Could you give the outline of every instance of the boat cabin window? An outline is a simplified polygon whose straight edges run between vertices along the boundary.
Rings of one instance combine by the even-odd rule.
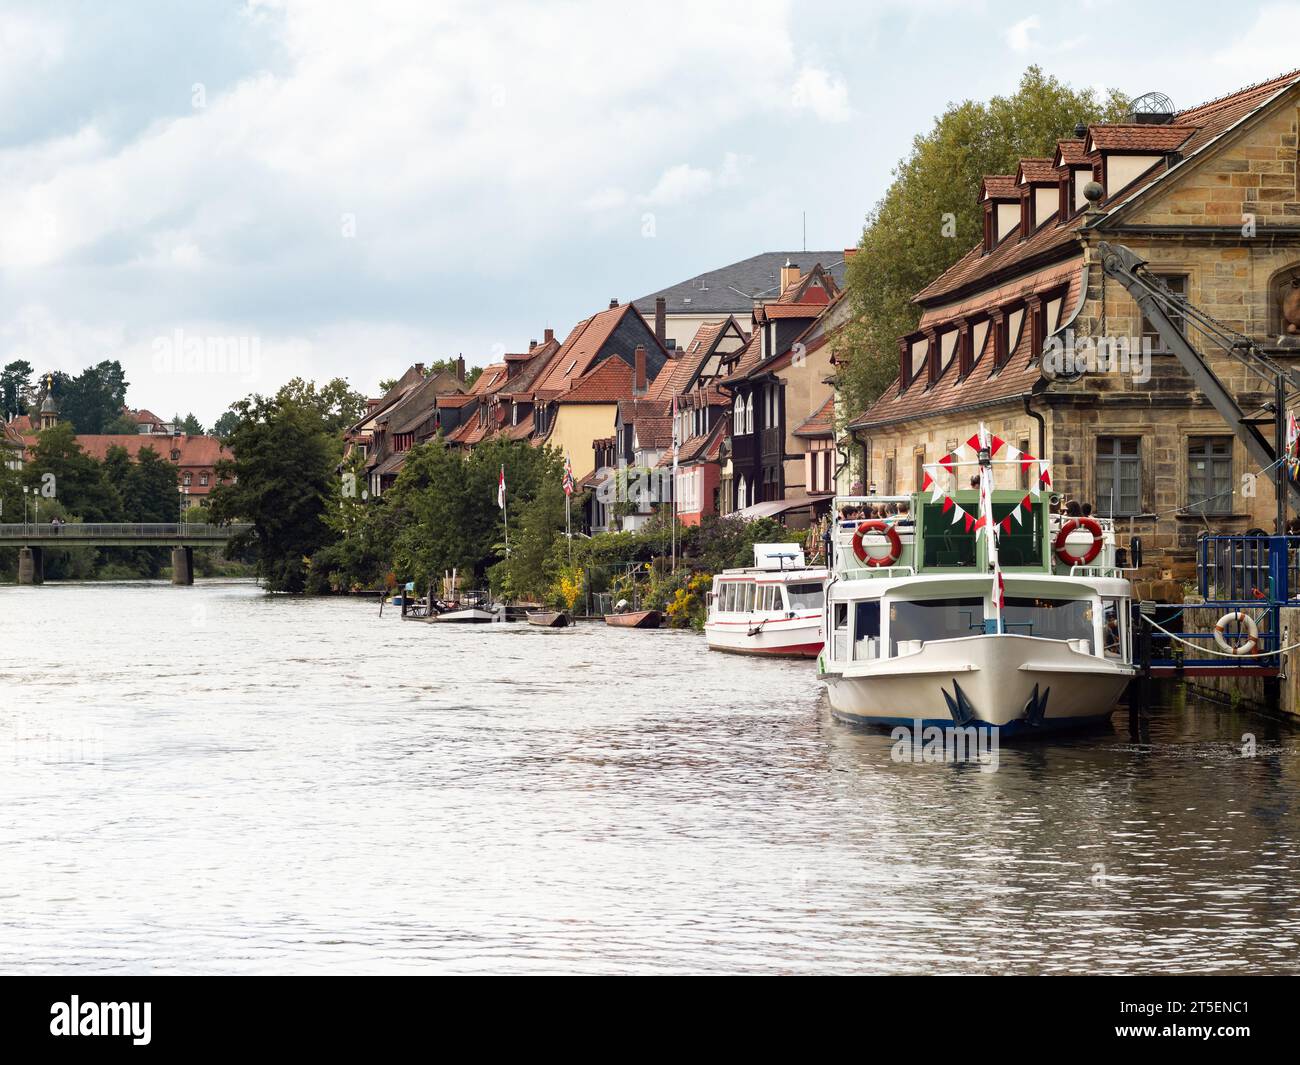
[[[764,612],[771,612],[779,609],[779,595],[777,587],[771,584],[760,587],[760,600],[759,609]]]
[[[832,628],[833,627],[831,652],[832,658],[841,661],[847,658],[848,624],[848,603],[834,603],[833,608]]]
[[[898,643],[905,641],[930,641],[963,637],[984,632],[984,601],[981,596],[968,598],[898,601],[890,603],[890,642],[893,654],[898,654]]]
[[[790,611],[801,611],[820,610],[824,604],[824,586],[820,583],[789,584],[786,590]]]
[[[871,661],[879,658],[880,612],[880,600],[854,603],[854,639],[853,660],[858,661]]]
[[[923,560],[923,567],[974,567],[976,559],[976,545],[973,531],[968,533],[959,525],[951,523],[951,514],[943,514],[943,503],[924,503],[923,508],[923,518],[925,530]]]
[[[999,562],[1004,567],[1014,567],[1018,566],[1037,567],[1042,565],[1042,507],[1034,504],[1026,515],[1022,513],[1019,524],[1013,516],[1009,530],[1001,531],[998,541]],[[1000,522],[1019,506],[1012,503],[993,503],[994,520]]]
[[[756,596],[756,585],[752,582],[747,582],[743,585],[744,591],[744,601],[743,610],[746,612],[753,612],[755,608]]]
[[[1074,639],[1086,640],[1091,654],[1093,646],[1093,612],[1091,603],[1087,600],[1007,597],[1003,611],[1004,632],[1059,640]]]
[[[1127,661],[1127,601],[1120,598],[1102,598],[1102,627],[1104,652],[1106,657]]]

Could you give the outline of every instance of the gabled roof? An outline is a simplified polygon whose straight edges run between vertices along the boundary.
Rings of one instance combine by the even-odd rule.
[[[1053,160],[1054,166],[1062,167],[1081,166],[1090,166],[1091,162],[1085,150],[1085,142],[1080,138],[1058,139],[1056,153]]]
[[[761,334],[755,331],[750,337],[748,342],[742,350],[734,367],[726,377],[721,379],[720,383],[727,384],[743,379],[761,360]]]
[[[563,392],[583,378],[601,354],[604,346],[627,314],[634,312],[631,304],[622,304],[598,313],[578,323],[570,332],[552,360],[547,371],[537,382],[537,390]]]
[[[470,390],[471,394],[479,396],[490,395],[501,389],[507,383],[507,365],[503,362],[501,363],[491,364],[484,368]]]
[[[606,358],[572,388],[556,397],[555,403],[614,403],[619,400],[632,398],[633,369],[619,358]]]
[[[755,320],[760,322],[771,319],[814,318],[824,311],[827,303],[793,303],[787,304],[773,303],[757,307],[754,312]]]
[[[789,251],[767,252],[706,272],[633,301],[643,315],[654,316],[656,297],[665,297],[666,313],[678,315],[747,315],[757,300],[775,300],[781,294],[780,271],[787,261],[794,263],[821,263],[838,286],[842,287],[844,280],[844,250],[823,251]]]
[[[789,283],[776,302],[784,304],[814,303],[827,304],[839,293],[840,288],[820,263],[815,263],[811,269]]]
[[[823,405],[793,431],[793,435],[806,438],[833,435],[834,404],[835,398],[833,393],[826,400]]]
[[[1100,124],[1089,127],[1085,150],[1089,152],[1125,151],[1159,153],[1174,151],[1196,131],[1197,127],[1192,125],[1112,124]]]
[[[1019,198],[1019,192],[1016,186],[1016,175],[984,175],[981,181],[980,199],[991,199],[1014,200]]]
[[[1017,183],[1038,184],[1057,184],[1061,177],[1055,167],[1053,158],[1025,158],[1020,160],[1016,177]]]

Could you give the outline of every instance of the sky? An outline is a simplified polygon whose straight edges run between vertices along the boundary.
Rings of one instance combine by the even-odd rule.
[[[1300,20],[1300,3],[1180,3],[1178,12],[1102,0],[1060,4],[927,0],[791,3],[782,0],[512,3],[441,0],[121,0],[116,4],[0,1],[0,363],[24,357],[41,373],[120,359],[130,382],[128,402],[166,416],[192,411],[208,425],[234,400],[299,376],[321,381],[341,375],[366,394],[413,363],[460,355],[481,366],[554,328],[560,337],[586,315],[762,251],[795,249],[808,248],[851,247],[909,145],[949,103],[1011,92],[1030,63],[1078,87],[1167,93],[1181,109],[1300,66],[1289,32]]]

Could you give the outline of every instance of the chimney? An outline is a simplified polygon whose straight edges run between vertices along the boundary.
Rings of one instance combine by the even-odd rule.
[[[846,263],[850,261],[859,250],[856,247],[844,249],[843,258]]]
[[[634,369],[633,392],[635,396],[643,395],[647,392],[646,369],[646,353],[643,345],[638,344],[635,350],[634,359]]]
[[[544,341],[542,342],[549,344],[554,338],[554,332],[553,328],[546,328],[544,331]]]
[[[787,259],[786,264],[781,268],[780,275],[780,288],[782,293],[793,282],[798,281],[801,275],[798,265]]]
[[[456,374],[457,380],[463,383],[465,379],[465,363],[462,355],[458,355],[456,363]]]
[[[414,368],[419,375],[423,376],[424,372],[424,365],[421,361],[414,364]]]
[[[656,337],[662,345],[666,343],[666,298],[662,297],[657,297],[655,301],[655,313],[654,328]]]
[[[617,298],[611,298],[609,302],[609,309],[613,309],[619,307],[619,302]]]
[[[536,339],[530,339],[528,346],[528,350],[530,351],[536,347],[538,343]]]

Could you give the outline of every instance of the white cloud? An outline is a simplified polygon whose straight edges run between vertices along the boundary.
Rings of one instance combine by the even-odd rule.
[[[651,205],[672,205],[739,184],[741,167],[748,161],[736,153],[729,152],[725,155],[721,166],[716,171],[683,163],[673,166],[664,171],[653,188],[642,200]]]
[[[791,95],[792,106],[797,110],[809,110],[821,121],[835,123],[847,121],[852,114],[848,98],[848,88],[844,80],[819,67],[805,65],[799,72],[793,84]]]
[[[1040,18],[1036,15],[1031,15],[1013,24],[1005,33],[1005,38],[1011,50],[1018,53],[1024,53],[1037,43],[1033,38],[1034,33],[1041,27]]]
[[[1269,4],[1258,12],[1252,23],[1236,40],[1212,53],[1211,62],[1220,67],[1232,71],[1242,85],[1253,83],[1300,67],[1294,45],[1285,32],[1279,32],[1279,27],[1294,26],[1300,19],[1300,3]]]

